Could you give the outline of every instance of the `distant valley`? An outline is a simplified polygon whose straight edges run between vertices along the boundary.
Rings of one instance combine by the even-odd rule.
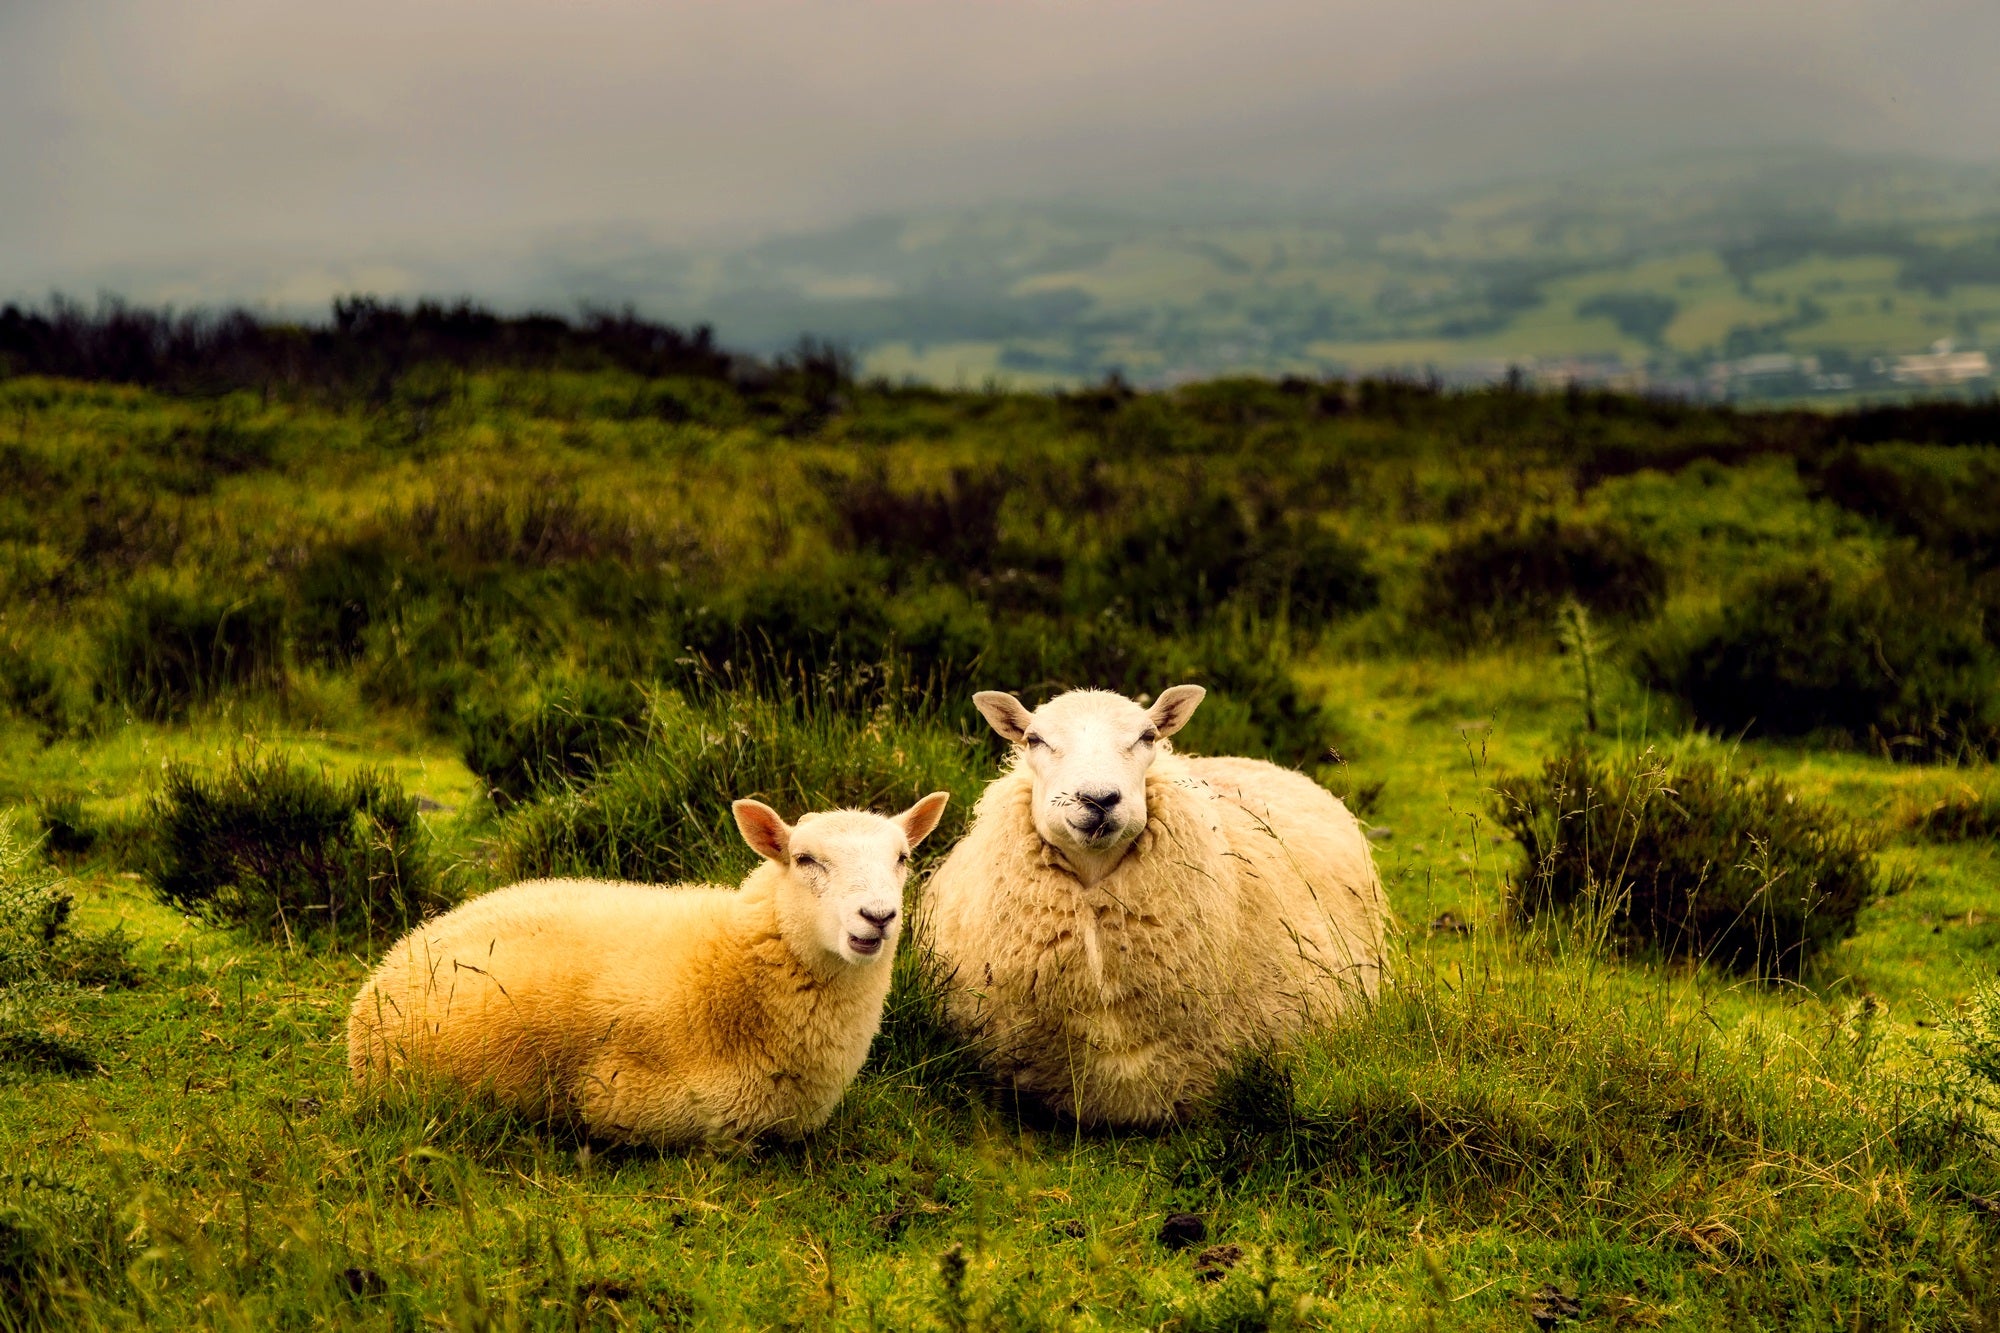
[[[1457,383],[1521,377],[1724,398],[1845,397],[1914,392],[1985,393],[1993,386],[1987,348],[2000,352],[2000,171],[1911,160],[1801,151],[1708,157],[1418,198],[1348,204],[1194,191],[1120,206],[1062,202],[871,219],[731,250],[673,251],[641,243],[543,257],[540,287],[714,324],[729,342],[774,349],[806,332],[848,345],[869,373],[948,384],[1077,382],[1117,374],[1146,385],[1232,374],[1399,374]]]

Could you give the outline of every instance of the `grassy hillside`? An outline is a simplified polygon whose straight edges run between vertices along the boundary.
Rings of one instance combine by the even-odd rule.
[[[11,827],[0,892],[0,1326],[1156,1329],[1992,1327],[2000,1312],[1995,991],[2000,969],[2000,529],[1977,500],[2000,473],[2000,420],[1982,406],[1838,415],[1739,414],[1596,395],[1436,394],[1392,383],[1212,381],[1165,394],[945,392],[853,382],[834,358],[760,366],[655,340],[515,341],[393,357],[359,334],[276,361],[253,349],[205,380],[169,357],[125,379],[0,379],[0,808]],[[1185,748],[1266,755],[1308,770],[1366,818],[1397,918],[1392,992],[1302,1049],[1251,1061],[1206,1111],[1162,1134],[1083,1133],[994,1097],[938,1026],[910,955],[872,1061],[827,1128],[800,1146],[685,1156],[614,1150],[432,1090],[368,1101],[345,1078],[343,1011],[401,913],[541,870],[733,876],[748,867],[721,802],[756,794],[783,808],[979,790],[1003,757],[968,705],[974,688],[1156,690],[1183,679],[1210,686]],[[1600,930],[1616,893],[1574,913],[1539,912],[1502,790],[1575,748],[1654,791],[1613,846],[1706,861],[1697,876],[1838,910],[1808,883],[1850,848],[1864,894],[1808,957],[1746,972],[1686,938]],[[197,792],[225,835],[202,842]],[[928,855],[963,828],[961,798]]]

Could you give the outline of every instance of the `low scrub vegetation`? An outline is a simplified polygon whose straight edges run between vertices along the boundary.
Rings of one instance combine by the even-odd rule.
[[[1644,667],[1654,684],[1682,698],[1700,726],[1731,736],[1813,737],[1865,746],[1896,757],[1918,760],[1990,755],[2000,743],[2000,655],[1983,634],[1981,617],[1956,572],[1921,562],[1893,558],[1879,571],[1856,574],[1812,563],[1764,576],[1729,598],[1714,619],[1646,649]]]
[[[1990,404],[1762,414],[1593,393],[1441,392],[1413,383],[1237,380],[1144,393],[1119,380],[1046,395],[872,384],[824,345],[760,360],[618,316],[556,321],[352,302],[321,328],[104,310],[0,316],[0,815],[19,829],[0,895],[0,1082],[0,1327],[722,1327],[1150,1329],[2000,1327],[1993,1059],[1993,566],[1978,486],[1995,442]],[[385,938],[470,892],[541,873],[734,882],[752,863],[727,806],[751,794],[786,812],[955,797],[917,867],[909,909],[1007,755],[968,699],[996,687],[1035,703],[1079,685],[1145,696],[1183,680],[1210,690],[1177,747],[1272,757],[1354,797],[1402,929],[1383,998],[1290,1051],[1260,1053],[1213,1105],[1156,1134],[1081,1135],[992,1086],[946,1029],[913,931],[869,1063],[824,1131],[741,1154],[635,1154],[432,1088],[356,1096],[339,1052],[341,1015]]]
[[[578,875],[667,883],[697,881],[733,883],[750,868],[754,857],[735,832],[730,803],[743,796],[763,800],[789,819],[813,810],[844,808],[903,809],[933,790],[954,794],[943,823],[919,854],[920,864],[950,846],[985,781],[984,746],[919,709],[858,715],[799,696],[770,698],[746,691],[711,691],[691,698],[669,692],[654,699],[644,744],[608,765],[587,783],[558,790],[509,819],[499,838],[499,861],[507,878]]]
[[[216,774],[206,775],[184,764],[169,765],[149,811],[153,842],[149,880],[163,902],[210,920],[245,927],[254,934],[287,943],[382,939],[399,933],[447,902],[440,873],[414,799],[381,773],[362,772],[344,780],[277,755],[240,754]]]
[[[1606,621],[1645,619],[1659,607],[1667,589],[1667,573],[1660,561],[1632,536],[1612,526],[1568,523],[1546,516],[1528,522],[1471,533],[1435,555],[1422,572],[1417,604],[1418,628],[1438,630],[1460,643],[1477,644],[1530,631],[1551,632],[1559,607],[1572,600]]]
[[[1585,932],[1624,946],[1763,975],[1797,975],[1821,952],[1854,932],[1859,913],[1878,890],[1871,837],[1823,806],[1801,799],[1777,779],[1735,771],[1717,762],[1673,757],[1650,751],[1633,756],[1601,755],[1578,743],[1550,757],[1538,772],[1504,776],[1497,784],[1499,822],[1520,843],[1525,860],[1508,901],[1514,915],[1525,922],[1555,911],[1566,914]]]
[[[1342,616],[1371,608],[1379,599],[1379,583],[1360,548],[1305,516],[1258,506],[1263,512],[1245,513],[1245,505],[1224,491],[1175,498],[1174,503],[1139,515],[1130,528],[1106,549],[1096,576],[1097,596],[1143,624],[1166,631],[1200,622],[1226,608],[1316,627]]]
[[[2000,1149],[2000,983],[1988,983],[1975,990],[1961,1007],[1940,1017],[1940,1026],[1950,1045],[1944,1059],[1943,1085],[1971,1109],[1977,1129]]]
[[[591,673],[558,678],[546,684],[517,710],[493,703],[473,703],[462,708],[466,737],[462,755],[468,768],[483,780],[491,800],[504,809],[549,790],[590,779],[613,756],[644,737],[645,700],[636,686]]]

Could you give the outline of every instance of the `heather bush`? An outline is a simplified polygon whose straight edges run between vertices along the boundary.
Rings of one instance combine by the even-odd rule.
[[[692,880],[737,881],[754,859],[735,829],[730,803],[745,796],[764,800],[790,819],[808,811],[842,807],[900,811],[933,790],[954,794],[940,830],[919,849],[920,862],[948,850],[990,773],[972,739],[938,721],[923,705],[860,711],[818,693],[797,692],[767,697],[744,691],[703,690],[690,697],[668,691],[655,697],[644,743],[606,766],[588,783],[554,790],[510,816],[498,839],[499,864],[509,879],[579,874],[665,883]]]
[[[1374,606],[1380,589],[1361,549],[1308,516],[1252,509],[1224,491],[1196,492],[1167,505],[1141,511],[1128,529],[1107,547],[1096,574],[1096,596],[1105,604],[1121,607],[1137,623],[1166,633],[1194,628],[1226,605],[1311,626]]]
[[[1415,610],[1422,628],[1434,629],[1453,641],[1471,644],[1530,631],[1548,631],[1565,601],[1573,600],[1603,620],[1640,620],[1655,613],[1668,587],[1665,567],[1632,536],[1617,527],[1566,522],[1545,516],[1532,522],[1482,530],[1460,539],[1436,554],[1421,572]]]
[[[1717,615],[1690,630],[1663,637],[1641,653],[1641,667],[1653,684],[1683,699],[1699,725],[1723,734],[1830,738],[1856,742],[1900,758],[1925,759],[1992,753],[2000,743],[2000,655],[1984,637],[1977,610],[1962,580],[1947,568],[1899,557],[1873,573],[1857,576],[1812,563],[1765,575],[1731,597]]]
[[[504,809],[550,788],[591,778],[613,754],[642,738],[646,703],[637,686],[592,673],[569,673],[549,681],[521,707],[511,709],[486,699],[460,706],[466,733],[462,751],[467,767],[481,778],[495,804]]]
[[[1872,518],[1899,535],[1913,538],[1928,548],[1981,569],[2000,565],[2000,509],[1991,500],[2000,490],[2000,447],[1989,446],[1885,445],[1841,448],[1819,460],[1800,464],[1814,492],[1847,510]]]
[[[948,579],[988,570],[1000,549],[1000,511],[1013,487],[1000,473],[955,469],[942,487],[929,490],[904,489],[891,484],[886,467],[880,463],[853,476],[827,475],[822,480],[834,509],[837,539],[850,549],[874,551],[904,564],[928,564]]]
[[[42,832],[42,845],[46,853],[58,857],[73,858],[86,855],[95,849],[100,832],[85,813],[81,796],[75,792],[55,792],[35,802],[35,813]]]
[[[30,642],[11,641],[0,644],[0,705],[34,726],[41,740],[48,743],[71,731],[75,725],[77,710],[72,703],[63,672]]]
[[[1523,865],[1507,900],[1513,917],[1524,923],[1553,912],[1567,915],[1589,933],[1620,945],[1761,975],[1797,975],[1820,953],[1853,933],[1858,915],[1877,890],[1872,837],[1818,804],[1799,798],[1778,780],[1735,771],[1717,762],[1645,752],[1635,756],[1603,755],[1575,742],[1546,760],[1539,772],[1504,775],[1496,785],[1498,823],[1522,845]]]
[[[448,903],[437,864],[415,802],[389,776],[368,770],[343,780],[277,755],[238,754],[221,772],[208,777],[183,764],[170,764],[148,811],[154,845],[148,878],[160,899],[179,909],[289,943],[305,940],[336,945],[345,937],[377,939],[395,935]]]
[[[391,598],[414,591],[400,586],[401,573],[385,542],[378,538],[361,537],[315,547],[291,573],[291,633],[300,657],[338,667],[351,663],[365,650],[365,632],[389,611]]]

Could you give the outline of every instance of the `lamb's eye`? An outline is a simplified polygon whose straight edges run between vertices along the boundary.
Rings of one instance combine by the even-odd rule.
[[[909,852],[904,852],[898,855],[897,862],[897,866],[907,866],[909,859]]]
[[[802,869],[818,869],[820,864],[817,859],[807,854],[800,854],[794,857],[795,866]]]
[[[1158,739],[1158,731],[1150,728],[1139,736],[1138,740],[1134,743],[1135,745],[1155,743]]]
[[[1046,743],[1043,738],[1037,735],[1029,734],[1025,739],[1025,744],[1030,748],[1046,748]]]

